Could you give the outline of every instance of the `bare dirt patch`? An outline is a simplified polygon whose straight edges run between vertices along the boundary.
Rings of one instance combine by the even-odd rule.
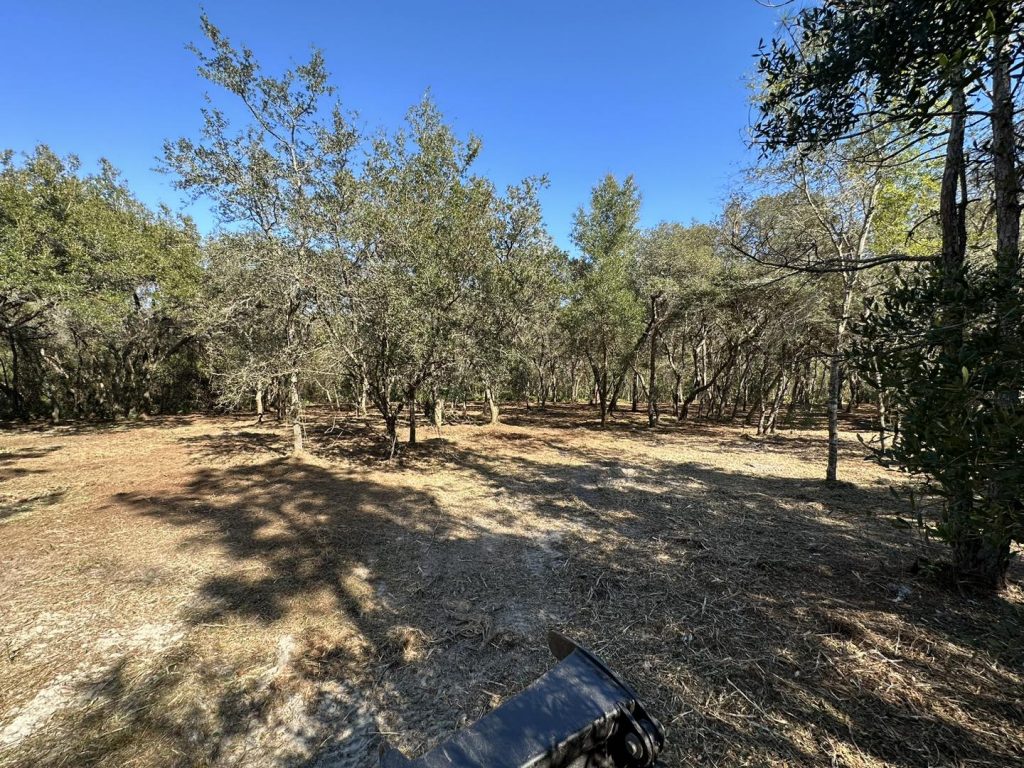
[[[908,570],[918,557],[943,553],[895,521],[907,511],[888,491],[900,478],[863,461],[853,435],[845,435],[841,485],[821,483],[824,437],[815,430],[787,432],[771,440],[752,440],[743,428],[676,425],[650,431],[628,413],[602,432],[585,409],[553,408],[544,413],[515,411],[499,427],[448,426],[390,466],[372,456],[376,424],[328,418],[310,431],[315,454],[300,462],[288,458],[286,429],[229,418],[177,418],[103,428],[74,427],[6,431],[0,443],[0,766],[372,766],[382,737],[415,754],[501,702],[549,666],[543,633],[554,627],[593,647],[635,684],[670,729],[666,765],[1020,765],[1024,757],[1024,602],[1019,587],[987,600],[952,594]]]

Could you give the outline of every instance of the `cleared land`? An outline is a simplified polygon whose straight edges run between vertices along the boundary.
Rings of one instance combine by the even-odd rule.
[[[556,627],[592,647],[636,685],[670,730],[666,765],[1019,766],[1024,760],[1024,596],[1018,587],[986,600],[950,594],[912,563],[943,553],[898,519],[910,511],[888,491],[903,480],[864,461],[852,431],[844,435],[843,485],[822,484],[823,432],[797,430],[759,441],[739,427],[669,426],[651,433],[636,415],[624,414],[606,431],[597,430],[589,410],[561,408],[508,414],[499,428],[453,424],[438,434],[421,427],[422,444],[389,467],[367,453],[379,426],[352,419],[310,428],[315,455],[303,461],[288,460],[285,429],[229,418],[165,418],[127,425],[6,430],[0,438],[0,766],[372,766],[381,738],[415,754],[518,691],[551,664],[544,643],[545,630]]]

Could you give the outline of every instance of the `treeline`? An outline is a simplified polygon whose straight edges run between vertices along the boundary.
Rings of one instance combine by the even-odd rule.
[[[0,320],[7,343],[0,355],[0,408],[6,417],[106,418],[214,407],[275,412],[292,426],[294,451],[304,450],[304,407],[312,402],[381,415],[388,457],[397,452],[400,423],[415,443],[420,418],[438,424],[469,401],[484,402],[485,420],[497,421],[501,402],[591,402],[603,426],[620,409],[645,410],[651,427],[670,419],[742,420],[763,434],[826,413],[829,437],[825,477],[837,480],[840,412],[871,403],[877,430],[867,440],[879,459],[910,473],[945,502],[936,533],[952,542],[956,576],[990,587],[1002,582],[1013,542],[1024,537],[1021,392],[1024,388],[1019,235],[1021,15],[1012,3],[823,3],[795,14],[790,37],[771,42],[760,55],[753,136],[762,158],[715,222],[638,227],[642,196],[633,179],[601,179],[573,219],[574,257],[557,248],[545,227],[538,196],[546,181],[534,176],[502,190],[474,170],[481,141],[457,136],[428,98],[413,108],[398,132],[361,136],[337,102],[320,54],[276,78],[264,72],[249,49],[235,47],[204,17],[205,45],[195,48],[200,74],[217,87],[199,137],[166,142],[162,163],[181,189],[213,203],[222,227],[201,239],[187,219],[143,208],[106,164],[92,176],[43,148],[21,161],[5,154],[0,175]]]
[[[201,368],[202,348],[197,340],[194,309],[201,296],[200,242],[194,227],[164,211],[153,213],[137,202],[106,162],[96,174],[82,174],[76,158],[61,159],[43,147],[19,163],[10,151],[0,156],[0,326],[5,340],[0,358],[0,414],[7,418],[106,418],[191,409],[204,404],[208,385]]]

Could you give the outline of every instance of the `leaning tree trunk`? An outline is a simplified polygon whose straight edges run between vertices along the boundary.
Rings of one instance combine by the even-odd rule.
[[[784,368],[780,379],[767,423],[767,432],[771,434],[775,434],[778,415],[781,409],[788,384],[788,373]]]
[[[399,414],[396,412],[385,414],[385,421],[388,444],[387,457],[389,461],[394,458],[397,451],[398,440],[397,433],[397,423]]]

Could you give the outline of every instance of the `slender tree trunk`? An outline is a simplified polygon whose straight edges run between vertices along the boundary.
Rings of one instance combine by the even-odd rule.
[[[408,421],[409,433],[408,444],[415,445],[417,441],[416,428],[417,428],[416,415],[416,386],[410,385],[408,389],[407,401],[408,403]]]
[[[648,423],[651,428],[659,424],[658,396],[656,383],[657,379],[657,349],[659,330],[656,322],[651,333],[649,356],[648,389]],[[652,298],[652,310],[655,314],[655,321],[657,321],[657,304]]]
[[[493,396],[492,389],[488,386],[484,389],[485,399],[485,403],[488,409],[488,425],[496,425],[499,421],[499,409]]]
[[[1007,18],[1010,2],[996,6],[996,33],[993,43],[992,101],[991,124],[997,242],[996,267],[1000,286],[998,303],[1000,347],[1007,350],[1019,348],[1022,318],[1020,309],[1021,295],[1020,221],[1021,211],[1017,152],[1019,148],[1015,131],[1015,107],[1011,69],[1014,63]],[[1012,524],[1004,524],[980,539],[980,550],[975,556],[974,569],[983,585],[999,588],[1004,585],[1009,558]],[[1018,484],[1006,479],[993,480],[990,493],[992,505],[1008,510],[1001,516],[1019,519],[1024,504]],[[1001,408],[1012,414],[1020,410],[1021,392],[1010,384],[1001,384],[995,397]],[[1010,436],[1001,447],[1005,456],[1019,456],[1019,437]]]
[[[614,406],[614,396],[609,403],[610,387],[608,361],[608,353],[607,346],[602,344],[602,357],[600,369],[595,368],[594,372],[597,383],[597,393],[599,401],[600,413],[600,423],[602,427],[606,426],[608,413]]]
[[[843,377],[842,355],[844,354],[846,330],[853,296],[853,285],[852,278],[848,278],[845,285],[840,317],[837,323],[835,337],[835,344],[829,364],[828,401],[827,407],[828,425],[828,453],[826,473],[826,482],[836,482],[838,473],[839,419],[840,400]]]
[[[27,415],[20,389],[20,368],[18,344],[13,329],[8,329],[8,339],[11,350],[12,357],[11,374],[11,392],[13,413],[16,418],[27,419]]]
[[[602,427],[606,426],[608,409],[607,404],[608,391],[607,390],[607,376],[606,372],[602,372],[597,366],[592,366],[595,383],[594,394],[597,398],[600,416],[600,423]]]
[[[386,428],[388,443],[388,455],[387,457],[389,461],[394,458],[397,450],[398,441],[397,432],[397,422],[399,414],[397,412],[393,413],[389,412],[385,417]]]
[[[828,448],[826,480],[833,483],[837,479],[839,434],[838,425],[839,400],[842,377],[842,368],[838,350],[830,357],[829,366],[829,376],[827,409],[828,431]]]
[[[888,430],[888,417],[886,392],[882,385],[879,369],[877,357],[874,357],[872,362],[877,383],[878,417],[878,429],[880,450],[884,452],[887,448]]]
[[[851,415],[859,402],[859,379],[855,372],[851,372],[846,379],[846,383],[850,393],[850,396],[846,404],[845,412]]]
[[[297,372],[293,370],[289,376],[289,419],[292,425],[293,445],[293,455],[297,456],[302,454],[304,450],[303,429],[302,420],[301,403],[298,386],[298,376]]]
[[[264,389],[262,385],[258,385],[255,391],[255,397],[257,417],[257,423],[262,424],[265,415],[264,402]]]
[[[794,371],[793,384],[790,396],[790,400],[787,406],[783,424],[788,427],[791,426],[795,409],[802,393],[803,381],[803,372],[801,368]]]
[[[775,396],[767,423],[767,429],[769,433],[774,434],[775,432],[778,414],[781,409],[786,389],[788,385],[788,377],[787,372],[784,368],[777,387]]]
[[[300,456],[304,450],[301,398],[299,391],[299,378],[297,364],[297,346],[300,340],[300,335],[296,320],[300,307],[301,287],[295,283],[291,291],[287,316],[286,335],[291,368],[288,377],[289,420],[292,428],[293,438],[293,455]]]
[[[966,166],[964,158],[966,104],[962,84],[952,87],[950,102],[951,118],[943,176],[940,191],[940,222],[942,234],[942,253],[941,266],[944,283],[951,300],[943,310],[944,348],[948,374],[951,378],[960,376],[964,316],[962,306],[956,298],[960,292],[966,253]],[[973,514],[974,499],[973,486],[968,467],[949,467],[947,485],[951,492],[947,500],[945,513],[949,539],[953,553],[954,569],[958,577],[975,583],[992,587],[1000,587],[1008,560],[1008,542],[992,541],[981,532]],[[1001,212],[999,202],[1007,203],[1004,188],[997,192],[997,219]],[[994,102],[999,101],[1001,87],[994,81]],[[1011,233],[1000,229],[997,221],[997,236],[1009,237]],[[995,178],[998,187],[1007,182],[1006,178]],[[995,176],[1000,177],[1006,166],[996,169]],[[1001,80],[997,71],[993,81]],[[994,156],[1000,152],[994,145]],[[1002,166],[997,157],[994,164]],[[999,141],[994,135],[993,144]]]
[[[1011,77],[1012,54],[1006,29],[1005,9],[997,15],[1005,17],[997,20],[997,33],[993,42],[992,109],[990,117],[992,136],[993,180],[995,204],[997,244],[996,251],[997,268],[1008,289],[1013,290],[1019,277],[1020,265],[1020,219],[1019,182],[1017,164],[1017,149],[1014,124],[1015,110]]]
[[[287,388],[285,376],[278,376],[275,388],[275,408],[278,421],[283,421],[286,417],[288,405],[287,406],[286,395]]]
[[[357,402],[357,415],[364,418],[367,414],[367,404],[369,384],[365,369],[365,364],[360,368],[359,383],[359,394]]]

